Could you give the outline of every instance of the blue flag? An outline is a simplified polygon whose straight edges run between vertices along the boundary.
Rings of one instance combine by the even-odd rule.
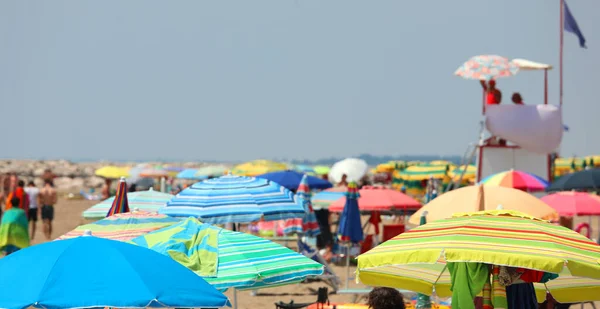
[[[574,34],[578,37],[579,41],[580,47],[585,48],[586,48],[585,41],[586,43],[586,41],[576,21],[571,13],[565,0],[564,3],[564,30],[565,30]]]

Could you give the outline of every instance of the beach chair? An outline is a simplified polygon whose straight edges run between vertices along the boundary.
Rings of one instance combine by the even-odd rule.
[[[321,255],[318,250],[305,243],[299,236],[297,241],[298,251],[307,257],[323,265],[325,270],[323,275],[318,276],[317,278],[324,280],[327,284],[331,286],[336,293],[339,289],[339,285],[341,284],[341,280],[335,273],[328,263]]]
[[[314,304],[317,304],[317,308],[324,308],[325,304],[329,305],[328,293],[328,289],[326,287],[318,288],[317,295],[317,301],[310,303],[294,303],[293,299],[289,303],[285,303],[281,301],[277,303],[275,303],[276,309],[300,309],[305,308]]]

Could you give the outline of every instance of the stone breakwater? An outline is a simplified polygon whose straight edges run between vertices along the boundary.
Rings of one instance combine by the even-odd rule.
[[[95,170],[103,166],[109,165],[130,166],[137,165],[133,163],[91,162],[76,163],[64,160],[0,160],[0,174],[12,172],[16,173],[20,178],[27,181],[32,180],[40,187],[43,183],[41,177],[46,169],[50,169],[55,176],[54,184],[59,191],[78,191],[82,189],[95,188],[99,188],[103,185],[104,180],[94,174]],[[185,163],[173,163],[173,165],[181,166],[186,168],[201,165],[196,163],[187,162]]]

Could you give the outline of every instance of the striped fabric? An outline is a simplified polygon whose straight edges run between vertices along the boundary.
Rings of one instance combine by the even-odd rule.
[[[285,247],[265,239],[247,234],[223,229],[219,235],[218,248],[219,252],[217,274],[217,278],[203,278],[219,290],[225,290],[229,288],[243,289],[257,289],[294,283],[302,281],[309,276],[317,276],[323,274],[323,265]]]
[[[169,217],[165,215],[161,215],[154,213],[137,211],[127,213],[117,214],[107,218],[97,221],[93,223],[80,226],[64,235],[60,236],[57,240],[66,239],[82,236],[86,230],[90,230],[94,236],[104,238],[123,241],[129,240],[152,231],[157,230],[172,225],[181,221],[181,219]]]
[[[296,195],[299,201],[304,206],[305,213],[303,218],[289,219],[284,222],[284,234],[295,234],[293,233],[303,234],[309,237],[315,237],[321,234],[320,228],[313,210],[311,199],[311,193],[306,175],[304,175],[298,187]]]
[[[487,185],[508,187],[528,192],[535,192],[544,191],[549,184],[547,181],[536,175],[516,170],[510,170],[508,171],[500,172],[489,176],[481,180],[480,183]]]
[[[312,205],[314,210],[327,209],[329,208],[329,205],[341,198],[345,197],[346,191],[347,191],[346,187],[340,186],[341,187],[336,187],[318,192],[312,198]]]
[[[106,215],[106,218],[116,214],[125,213],[130,211],[128,203],[127,194],[127,186],[124,178],[122,178],[118,186],[116,195],[113,200],[113,202]]]
[[[235,223],[248,223],[257,221],[263,218],[267,221],[295,218],[302,218],[304,214],[304,208],[295,198],[294,194],[285,188],[271,181],[265,179],[241,176],[227,175],[194,184],[181,192],[169,201],[166,206],[160,209],[158,213],[175,216],[195,217],[206,223],[216,224]]]
[[[156,212],[162,207],[174,196],[172,195],[151,190],[126,193],[130,210],[135,210],[136,208],[140,211],[151,212]],[[83,212],[82,216],[86,219],[98,219],[106,217],[106,215],[114,200],[114,196],[95,205]]]
[[[408,232],[401,234],[358,257],[358,277],[364,284],[389,286],[408,289],[430,295],[434,284],[437,295],[444,297],[451,296],[449,277],[445,262],[479,262],[497,265],[504,265],[544,271],[562,275],[548,286],[559,283],[563,274],[594,279],[600,283],[600,246],[583,236],[566,228],[548,223],[514,211],[498,210],[467,214],[457,214],[453,218],[436,221],[416,228]]]

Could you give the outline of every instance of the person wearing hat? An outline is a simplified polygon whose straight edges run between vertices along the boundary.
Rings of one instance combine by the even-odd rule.
[[[502,94],[500,90],[496,88],[496,84],[495,80],[491,80],[486,84],[486,80],[481,80],[480,82],[483,88],[486,92],[486,104],[491,105],[496,104],[500,104],[502,99]]]

